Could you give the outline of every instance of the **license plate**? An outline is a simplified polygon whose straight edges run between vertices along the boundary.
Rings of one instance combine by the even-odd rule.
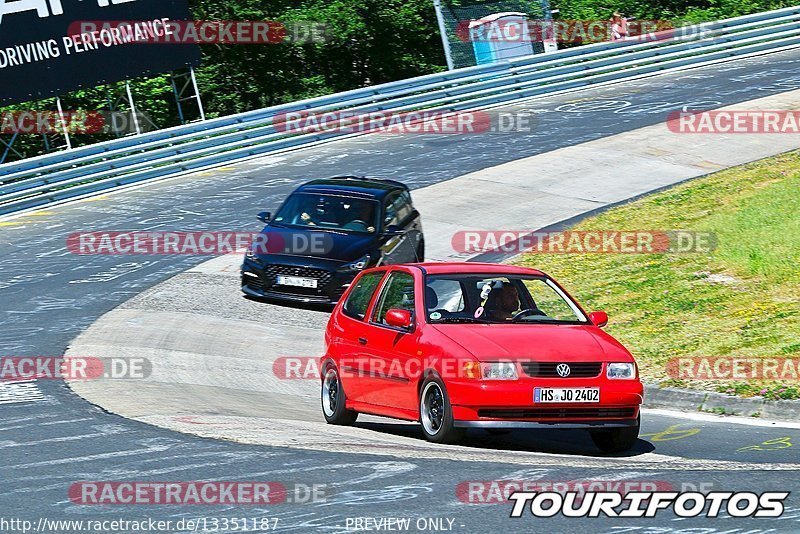
[[[534,403],[595,403],[599,402],[600,391],[599,388],[540,388],[534,388]]]
[[[286,276],[277,276],[277,284],[283,285],[300,287],[307,288],[317,288],[318,279],[309,278]]]

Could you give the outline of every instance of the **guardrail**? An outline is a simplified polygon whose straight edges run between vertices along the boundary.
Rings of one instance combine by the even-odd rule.
[[[699,65],[755,53],[800,47],[800,6],[662,32],[651,38],[592,44],[556,52],[419,77],[286,104],[32,158],[0,166],[0,215],[49,204],[155,178],[160,178],[253,157],[328,141],[349,134],[345,132],[306,133],[285,131],[282,113],[293,111],[345,113],[356,120],[374,112],[404,113],[417,111],[450,112],[488,107],[540,95],[656,73],[668,69]]]

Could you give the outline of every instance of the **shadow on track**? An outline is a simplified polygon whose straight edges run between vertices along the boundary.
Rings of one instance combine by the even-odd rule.
[[[458,446],[487,450],[533,452],[600,457],[634,457],[655,451],[655,446],[650,442],[638,438],[633,448],[627,452],[611,454],[602,452],[594,446],[587,430],[530,430],[520,429],[501,435],[493,435],[483,430],[470,429]],[[396,423],[357,422],[354,426],[357,428],[426,441],[418,424]]]

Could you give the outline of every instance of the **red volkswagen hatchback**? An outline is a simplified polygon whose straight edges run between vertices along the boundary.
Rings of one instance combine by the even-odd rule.
[[[440,443],[455,443],[467,429],[554,428],[588,429],[596,445],[606,453],[629,450],[638,437],[643,389],[633,357],[618,341],[600,329],[608,322],[605,312],[586,313],[551,277],[537,270],[505,265],[470,263],[424,263],[371,269],[360,273],[333,311],[326,330],[327,350],[321,361],[322,379],[321,399],[323,412],[328,424],[353,424],[359,412],[420,422],[427,440]]]

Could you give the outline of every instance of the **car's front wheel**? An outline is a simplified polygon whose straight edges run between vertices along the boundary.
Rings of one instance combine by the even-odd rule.
[[[430,376],[423,382],[420,392],[419,404],[420,408],[420,420],[426,440],[437,443],[454,443],[460,440],[464,434],[464,429],[455,427],[452,409],[446,389],[442,381],[438,377]]]
[[[329,424],[350,426],[355,422],[358,416],[357,412],[345,408],[346,402],[346,397],[337,369],[332,365],[327,368],[322,382],[321,395],[321,402],[324,417]]]
[[[638,438],[640,427],[641,416],[638,417],[635,426],[611,429],[590,431],[591,438],[597,447],[602,451],[608,453],[615,453],[628,451],[632,448]]]

